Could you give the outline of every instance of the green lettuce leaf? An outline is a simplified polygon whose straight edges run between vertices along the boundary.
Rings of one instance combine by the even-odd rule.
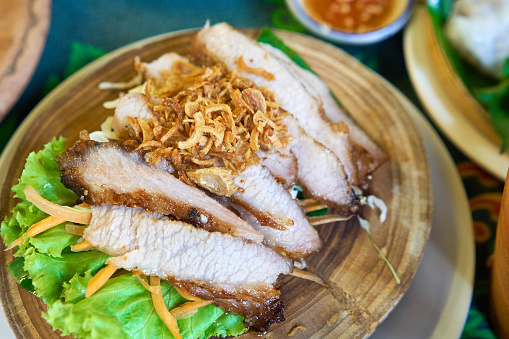
[[[88,283],[93,276],[91,271],[89,270],[82,276],[77,274],[67,282],[63,283],[63,291],[61,295],[62,299],[67,303],[76,303],[81,300],[85,298],[85,295]]]
[[[24,268],[28,273],[31,279],[37,295],[47,303],[55,302],[61,295],[63,288],[63,283],[68,282],[75,274],[83,274],[89,270],[96,272],[101,268],[109,257],[108,255],[95,250],[85,252],[71,253],[73,252],[62,253],[61,257],[53,257],[47,254],[39,253],[33,246],[26,251],[25,257]]]
[[[55,157],[65,150],[64,145],[66,138],[54,139],[44,146],[43,150],[30,153],[26,160],[25,166],[18,183],[12,189],[15,198],[23,199],[11,210],[12,216],[5,218],[0,227],[0,233],[6,246],[16,239],[33,224],[47,217],[47,214],[39,210],[32,204],[26,200],[23,191],[27,185],[33,186],[42,196],[51,201],[61,205],[72,205],[77,199],[76,195],[70,190],[65,187],[60,181],[60,172]]]
[[[80,236],[70,234],[65,231],[65,222],[48,230],[34,237],[29,239],[29,243],[40,253],[45,254],[56,257],[62,257],[62,251],[68,247],[72,245],[77,243],[80,238]]]
[[[85,287],[92,275],[88,273],[81,277],[75,276],[65,287],[63,294],[67,300],[74,300],[76,303],[65,303],[59,300],[50,306],[47,313],[42,316],[55,328],[62,330],[64,335],[73,333],[80,338],[97,338],[112,337],[113,332],[118,338],[130,338],[134,339],[151,338],[174,338],[154,310],[150,293],[131,275],[122,275],[111,279],[97,292],[89,298],[84,297]],[[183,338],[206,338],[212,335],[238,335],[243,333],[247,330],[242,326],[242,318],[225,315],[224,311],[212,305],[209,305],[200,309],[194,316],[177,321]],[[169,310],[186,302],[168,282],[162,281],[162,295]]]
[[[102,267],[109,256],[96,250],[76,253],[70,251],[69,246],[76,243],[80,237],[66,233],[62,223],[32,238],[26,237],[25,242],[18,247],[15,256],[21,257],[9,264],[9,270],[16,281],[22,286],[42,299],[48,306],[48,313],[43,315],[55,329],[61,329],[64,334],[75,333],[75,337],[86,338],[122,337],[129,338],[172,338],[171,334],[156,313],[149,293],[136,279],[129,275],[125,275],[110,279],[99,291],[89,298],[85,298],[86,286],[94,274]],[[64,187],[60,182],[60,172],[55,160],[57,155],[64,150],[65,138],[54,139],[39,152],[29,154],[19,182],[13,189],[16,197],[22,200],[12,209],[12,216],[5,218],[1,225],[1,235],[5,243],[9,244],[16,239],[32,225],[48,216],[26,200],[23,191],[26,185],[31,185],[45,198],[62,205],[73,205],[77,199],[73,192]],[[202,308],[192,317],[178,321],[183,338],[207,338],[211,336],[236,336],[248,330],[243,326],[243,318],[229,315],[212,304]],[[172,308],[180,305],[187,301],[177,293],[169,283],[163,282],[163,294],[167,306]]]
[[[24,288],[31,293],[36,293],[31,280],[28,274],[24,269],[24,258],[22,257],[15,260],[9,264],[7,268],[12,276],[18,284]]]

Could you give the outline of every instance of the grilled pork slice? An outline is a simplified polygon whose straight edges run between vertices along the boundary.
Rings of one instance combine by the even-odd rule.
[[[115,257],[108,259],[108,264],[131,271],[139,271],[146,275],[160,277],[185,288],[195,295],[212,300],[233,314],[243,316],[248,324],[258,330],[266,331],[271,323],[284,320],[278,281],[278,276],[289,274],[293,269],[291,261],[282,257],[266,246],[250,243],[230,235],[198,229],[186,223],[172,220],[155,220],[138,210],[119,206],[101,205],[92,207],[92,217],[90,225],[84,232],[83,238],[102,251]]]
[[[92,205],[99,204],[123,205],[130,207],[140,207],[146,210],[173,216],[207,230],[228,233],[258,243],[264,239],[261,233],[255,230],[246,222],[198,189],[187,185],[175,177],[161,166],[152,166],[145,162],[142,155],[132,148],[120,145],[115,142],[99,143],[90,140],[77,142],[74,148],[64,153],[59,161],[59,165],[62,172],[61,180],[64,185],[72,190],[83,200]]]
[[[312,228],[295,226],[286,230],[282,231],[271,227],[263,226],[258,219],[245,208],[238,204],[232,204],[228,207],[237,211],[243,219],[250,223],[253,227],[261,232],[264,236],[264,244],[272,248],[277,252],[287,257],[290,257],[294,259],[299,259],[317,251],[322,247],[322,240],[317,236],[316,231]]]
[[[280,50],[268,44],[260,44],[261,47],[274,57],[284,64],[286,69],[296,77],[302,80],[302,84],[311,95],[320,99],[323,106],[324,117],[334,124],[347,124],[350,137],[350,152],[356,155],[356,165],[359,172],[359,178],[365,180],[356,184],[360,186],[366,185],[370,174],[387,158],[386,154],[354,121],[338,104],[333,97],[329,88],[322,80],[313,73],[297,65],[285,54]]]
[[[308,134],[334,152],[342,162],[351,184],[358,184],[366,180],[359,177],[357,166],[357,153],[350,153],[351,146],[347,126],[340,124],[332,124],[323,117],[323,107],[320,99],[313,96],[303,84],[304,79],[297,76],[287,69],[284,63],[253,41],[223,22],[210,27],[205,27],[197,34],[197,38],[191,49],[192,53],[191,57],[194,61],[205,63],[213,61],[223,62],[229,69],[237,71],[243,76],[253,81],[260,87],[265,87],[276,94],[278,101],[284,109],[293,115]]]
[[[298,182],[303,189],[306,196],[319,200],[334,208],[340,213],[346,215],[354,213],[358,210],[358,203],[354,196],[343,167],[335,154],[305,133],[296,120],[291,116],[287,116],[284,121],[289,133],[294,137],[289,146],[292,153],[296,155],[298,164]]]
[[[268,235],[270,239],[265,239],[266,244],[287,256],[299,258],[317,251],[321,248],[322,242],[317,232],[310,224],[303,209],[279,183],[273,178],[268,170],[260,166],[253,166],[249,167],[234,178],[234,183],[241,188],[232,195],[231,199],[254,215],[261,225],[258,231]]]
[[[274,178],[286,188],[289,189],[293,187],[297,182],[297,173],[298,169],[297,160],[294,154],[288,148],[268,151],[259,150],[256,154],[260,159],[262,165],[268,169]]]

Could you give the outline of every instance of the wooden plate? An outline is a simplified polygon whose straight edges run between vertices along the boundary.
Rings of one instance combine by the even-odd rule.
[[[0,1],[0,12],[2,16],[0,23],[0,122],[20,96],[28,83],[36,67],[44,46],[49,27],[51,7],[51,0],[17,0],[15,1]]]
[[[426,154],[418,132],[401,101],[396,98],[385,81],[341,50],[318,40],[299,34],[277,31],[278,35],[304,58],[329,86],[361,125],[389,153],[390,159],[374,174],[371,192],[384,199],[389,207],[388,220],[382,224],[378,221],[377,214],[369,209],[362,210],[362,216],[371,222],[373,237],[394,266],[402,282],[399,286],[356,220],[321,226],[319,231],[325,243],[323,251],[307,260],[309,268],[320,275],[330,284],[329,288],[295,278],[287,278],[283,287],[283,300],[286,306],[285,316],[287,320],[281,324],[273,325],[266,337],[285,338],[294,326],[301,325],[307,328],[296,337],[331,338],[345,338],[364,337],[370,334],[395,306],[408,288],[420,262],[430,231],[432,211],[430,176]],[[127,46],[89,65],[66,81],[41,102],[21,126],[5,150],[0,161],[0,180],[2,191],[0,208],[3,216],[14,206],[9,189],[17,182],[28,152],[39,149],[55,135],[62,135],[73,141],[82,129],[95,130],[110,112],[102,107],[102,102],[116,98],[116,93],[99,91],[96,86],[102,81],[126,81],[134,75],[132,63],[135,56],[140,56],[142,60],[149,61],[168,51],[173,51],[185,54],[195,32],[187,31],[159,36]],[[11,254],[1,251],[0,278],[2,286],[0,297],[12,329],[17,337],[54,338],[58,337],[39,315],[44,308],[41,301],[18,286],[8,274],[6,267],[12,260]],[[246,34],[254,36],[258,31],[246,30]],[[258,337],[248,332],[244,337]]]

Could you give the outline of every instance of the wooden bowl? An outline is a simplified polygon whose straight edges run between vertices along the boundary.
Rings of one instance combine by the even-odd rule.
[[[407,290],[420,263],[430,231],[432,212],[430,173],[424,148],[418,133],[402,102],[397,99],[384,80],[342,51],[321,41],[299,34],[277,31],[278,35],[292,48],[300,54],[322,78],[359,123],[386,151],[391,158],[374,175],[370,192],[383,199],[389,207],[388,219],[382,225],[378,220],[378,214],[370,209],[364,209],[360,214],[370,221],[374,239],[392,263],[401,279],[401,285],[397,284],[390,271],[370,242],[366,233],[355,220],[319,226],[319,232],[325,243],[324,249],[307,260],[310,270],[321,276],[330,284],[329,288],[288,276],[282,289],[286,321],[272,326],[266,338],[283,338],[297,325],[305,326],[307,330],[298,335],[313,338],[360,338],[371,334],[395,306]],[[0,160],[0,180],[2,191],[0,208],[3,216],[8,214],[14,203],[10,189],[17,181],[29,152],[39,149],[55,135],[68,137],[70,146],[82,129],[97,130],[104,119],[113,112],[102,108],[102,102],[115,98],[118,93],[98,90],[97,85],[103,81],[126,81],[134,75],[133,58],[138,55],[142,60],[149,61],[168,51],[185,54],[195,31],[185,31],[159,36],[130,45],[106,56],[89,65],[68,79],[43,100],[22,124],[6,148]],[[39,314],[46,308],[41,301],[17,285],[5,268],[13,260],[12,253],[1,251],[0,266],[0,298],[13,331],[18,338],[59,338]],[[259,31],[245,30],[246,35],[255,36]],[[242,338],[257,337],[254,333],[246,333]]]

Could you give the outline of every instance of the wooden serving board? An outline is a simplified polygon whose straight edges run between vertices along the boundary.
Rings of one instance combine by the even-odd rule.
[[[0,11],[1,15],[0,26],[0,122],[8,112],[8,111],[21,95],[35,70],[45,44],[46,38],[48,32],[51,12],[51,0],[9,0],[0,2]]]
[[[285,338],[293,327],[303,325],[307,332],[296,331],[295,338],[361,338],[369,335],[397,304],[408,288],[421,260],[431,227],[432,211],[430,173],[425,151],[418,133],[402,102],[397,99],[384,80],[342,51],[330,45],[310,37],[293,33],[277,31],[278,35],[292,48],[300,54],[322,78],[364,129],[385,149],[390,158],[374,175],[370,191],[385,201],[389,208],[388,219],[382,225],[378,220],[378,214],[367,208],[361,212],[362,217],[370,221],[374,238],[394,266],[402,282],[398,286],[390,271],[371,244],[366,233],[355,220],[320,226],[318,231],[326,244],[321,252],[307,259],[309,269],[324,278],[331,287],[326,288],[314,283],[287,276],[282,290],[286,321],[272,326],[267,338]],[[1,214],[5,216],[14,205],[10,189],[17,181],[29,152],[39,149],[55,135],[63,135],[73,142],[81,129],[97,130],[104,119],[113,112],[102,108],[102,102],[116,98],[117,92],[99,91],[96,86],[103,81],[126,81],[134,75],[133,58],[138,55],[143,61],[151,61],[169,50],[185,54],[195,31],[185,31],[160,36],[129,45],[94,62],[72,76],[42,101],[21,126],[5,150],[0,161],[0,182],[2,191],[0,206]],[[12,329],[18,338],[57,338],[58,336],[40,316],[45,307],[41,301],[18,286],[10,276],[6,267],[12,260],[12,253],[0,251],[0,297]],[[259,31],[245,30],[246,35],[255,36]],[[242,338],[259,337],[252,333],[246,333]],[[320,168],[315,171],[320,176]]]

